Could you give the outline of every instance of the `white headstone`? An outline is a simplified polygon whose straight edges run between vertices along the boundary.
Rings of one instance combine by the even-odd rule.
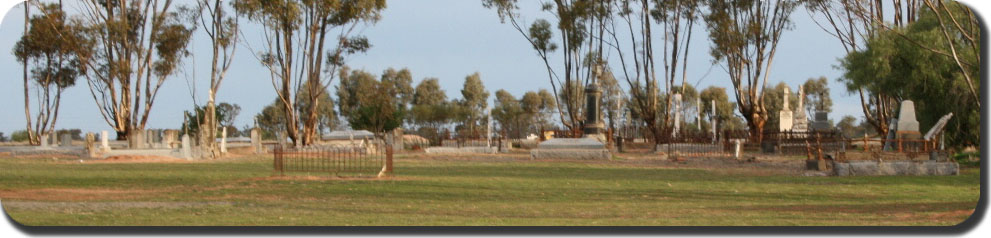
[[[227,153],[227,145],[226,141],[227,133],[227,127],[222,127],[221,143],[220,148],[221,153]]]
[[[910,132],[919,132],[919,124],[916,118],[914,104],[914,102],[910,100],[905,100],[901,102],[897,126],[897,133]]]
[[[804,88],[801,84],[799,87],[799,93],[798,97],[799,99],[797,107],[794,113],[792,131],[799,132],[804,132],[808,131],[808,120],[807,116],[805,112],[804,103]]]
[[[926,133],[924,137],[925,140],[930,140],[934,137],[933,136],[942,131],[945,126],[952,117],[953,113],[952,112],[944,116]]]
[[[109,140],[108,131],[104,130],[102,131],[101,132],[101,149],[105,152],[107,152],[111,150],[110,146],[109,145]]]
[[[783,97],[783,108],[779,112],[779,131],[787,131],[792,129],[793,125],[793,116],[789,103],[790,89],[785,87]]]

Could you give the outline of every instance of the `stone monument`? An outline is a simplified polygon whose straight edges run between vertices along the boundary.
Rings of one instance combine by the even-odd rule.
[[[100,137],[101,141],[101,145],[100,149],[104,152],[108,152],[112,149],[111,148],[109,145],[109,138],[108,131],[104,130],[105,131],[101,131],[101,135]]]
[[[804,89],[802,85],[799,86],[798,104],[796,110],[794,114],[793,125],[791,130],[795,132],[808,132],[808,119],[804,107]]]
[[[791,111],[789,103],[790,89],[786,88],[785,87],[783,97],[783,108],[779,112],[779,131],[790,131],[793,127],[793,112]]]
[[[132,129],[129,134],[128,137],[128,144],[130,149],[144,149],[146,148],[145,135],[144,131],[139,129]]]
[[[190,138],[188,134],[184,134],[181,139],[181,150],[183,158],[188,159],[186,160],[192,159],[192,150],[191,145]]]
[[[222,154],[226,154],[227,152],[227,145],[226,141],[227,135],[227,127],[222,127],[221,141],[220,144],[220,151]]]
[[[586,137],[582,138],[555,138],[547,140],[538,144],[538,148],[531,150],[531,159],[584,159],[607,160],[612,157],[610,152],[606,147],[604,143],[606,140],[603,133],[604,125],[599,118],[600,117],[599,106],[601,94],[597,84],[598,79],[602,77],[602,66],[596,66],[594,74],[595,79],[585,89],[586,99],[585,121],[583,131]]]
[[[902,139],[917,140],[922,138],[919,129],[919,123],[916,119],[915,109],[914,106],[914,102],[910,100],[905,100],[901,102],[897,124],[896,139]]]
[[[258,154],[264,153],[261,140],[261,133],[260,129],[256,127],[256,128],[251,129],[250,140],[251,138],[251,145],[254,149],[255,153]]]
[[[72,146],[72,136],[69,132],[65,132],[61,134],[60,143],[61,146]]]

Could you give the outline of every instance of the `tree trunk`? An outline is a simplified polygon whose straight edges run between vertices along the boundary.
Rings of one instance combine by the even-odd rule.
[[[29,90],[28,63],[27,59],[22,63],[23,69],[23,77],[24,107],[26,122],[26,130],[28,133],[28,137],[29,144],[34,145],[40,145],[40,140],[31,128],[32,124],[30,109]],[[24,2],[24,36],[28,36],[29,26],[29,18],[30,14],[29,9],[30,8],[29,3],[30,0]]]

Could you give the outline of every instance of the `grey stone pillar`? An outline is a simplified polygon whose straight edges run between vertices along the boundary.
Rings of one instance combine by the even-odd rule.
[[[256,128],[252,128],[250,136],[251,136],[251,146],[253,147],[256,154],[260,154],[264,152],[263,149],[261,141],[261,133],[260,129]]]
[[[128,144],[130,149],[145,149],[146,144],[145,139],[144,131],[142,130],[136,129],[132,129],[129,134],[128,137]]]
[[[61,146],[71,146],[72,144],[72,135],[68,132],[64,132],[66,133],[61,134],[60,143]]]
[[[220,152],[224,154],[227,153],[227,145],[226,141],[227,133],[227,127],[222,127],[221,141],[220,146]]]
[[[182,136],[181,143],[181,150],[183,158],[188,159],[192,159],[192,150],[191,145],[190,138],[188,134]]]
[[[104,152],[108,152],[112,149],[111,148],[109,145],[109,138],[108,131],[104,130],[105,131],[101,131],[101,150]]]

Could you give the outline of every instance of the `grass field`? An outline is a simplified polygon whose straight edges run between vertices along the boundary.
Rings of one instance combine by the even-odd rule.
[[[930,177],[813,177],[774,175],[742,169],[699,169],[627,163],[539,162],[515,159],[475,159],[408,157],[399,156],[396,161],[397,178],[384,180],[364,179],[342,179],[312,176],[285,178],[272,177],[270,158],[252,158],[190,163],[95,163],[61,160],[0,158],[0,196],[6,212],[17,222],[27,225],[345,225],[746,225],[955,225],[969,217],[978,202],[980,182],[978,169],[963,169],[960,176]]]

